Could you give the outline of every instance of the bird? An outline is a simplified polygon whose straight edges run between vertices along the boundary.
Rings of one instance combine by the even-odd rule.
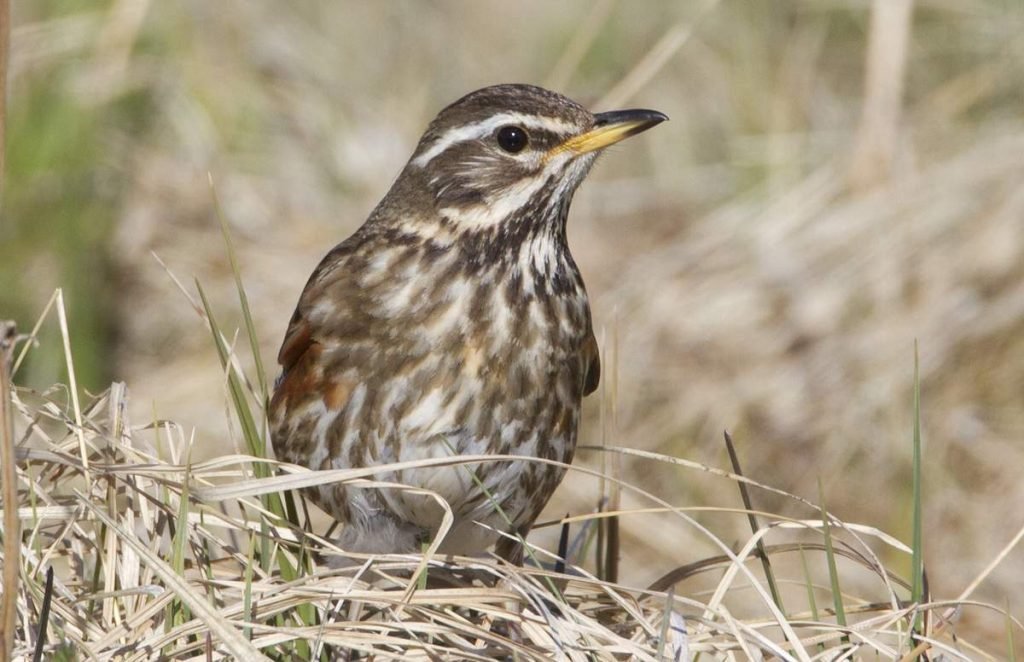
[[[277,360],[281,367],[268,408],[272,443],[278,459],[315,470],[381,467],[370,485],[342,481],[308,489],[311,500],[344,525],[337,542],[343,551],[366,554],[417,554],[438,535],[445,512],[433,494],[446,500],[454,520],[436,551],[448,555],[480,555],[492,547],[498,557],[521,564],[525,537],[565,474],[574,454],[583,397],[596,391],[600,377],[600,359],[585,285],[567,244],[566,223],[573,195],[603,149],[669,119],[660,111],[637,109],[593,113],[561,94],[527,84],[498,84],[471,92],[439,111],[390,189],[359,229],[328,252],[310,276],[287,327]],[[476,464],[387,469],[394,463],[466,455],[521,456]],[[395,489],[380,483],[397,483],[418,489]]]

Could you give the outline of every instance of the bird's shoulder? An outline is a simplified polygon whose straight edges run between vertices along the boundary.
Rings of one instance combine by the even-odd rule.
[[[367,314],[366,301],[368,294],[359,282],[373,255],[374,234],[360,230],[334,247],[325,255],[309,277],[290,320],[278,356],[278,362],[285,374],[314,347],[336,339],[339,334],[364,335],[370,323]]]

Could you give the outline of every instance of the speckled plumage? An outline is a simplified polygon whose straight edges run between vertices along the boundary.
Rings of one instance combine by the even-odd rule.
[[[364,467],[457,454],[511,454],[572,462],[582,397],[597,388],[599,362],[585,287],[567,246],[565,223],[572,195],[596,159],[597,150],[575,139],[602,126],[599,118],[565,97],[528,85],[502,85],[479,90],[446,107],[431,124],[389,193],[353,235],[330,251],[310,277],[290,323],[279,357],[282,369],[269,410],[273,444],[280,459],[317,469]],[[482,525],[525,534],[563,477],[563,468],[526,461],[382,472],[375,478],[434,490],[449,502],[457,522],[439,549],[451,553],[477,553],[487,548],[498,536]],[[346,525],[339,544],[350,552],[415,552],[436,533],[443,512],[432,498],[398,490],[327,485],[311,493],[313,500]],[[509,125],[527,133],[530,141],[520,152],[505,151],[494,136]],[[648,114],[633,134],[665,118],[651,111],[627,111]],[[517,550],[501,541],[498,552],[513,558]]]

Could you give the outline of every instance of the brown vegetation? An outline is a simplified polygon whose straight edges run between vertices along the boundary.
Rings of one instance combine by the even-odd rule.
[[[907,595],[871,562],[909,578],[910,557],[895,540],[911,540],[914,341],[920,344],[924,555],[933,599],[954,600],[983,575],[971,598],[1002,608],[1024,589],[1019,547],[1000,557],[1021,526],[1024,406],[1024,66],[1022,5],[1002,0],[917,1],[902,41],[871,20],[868,3],[803,1],[672,3],[331,3],[283,11],[278,3],[160,3],[121,0],[62,15],[48,2],[14,2],[0,304],[27,331],[57,286],[66,286],[71,343],[88,387],[100,392],[113,377],[130,384],[130,420],[174,419],[182,431],[138,456],[115,437],[111,456],[135,463],[209,460],[245,446],[228,408],[224,378],[201,320],[149,252],[153,251],[178,276],[200,278],[231,342],[241,318],[208,182],[211,177],[233,235],[263,357],[272,357],[306,275],[329,247],[356,227],[387,188],[425,124],[440,106],[471,89],[499,81],[550,83],[580,101],[658,108],[673,120],[599,166],[576,196],[569,238],[592,295],[608,380],[591,407],[580,443],[657,453],[718,467],[728,467],[720,432],[732,431],[747,477],[818,503],[818,479],[831,513],[864,527],[865,542],[846,541],[863,558],[841,567],[844,588],[868,605]],[[600,468],[691,514],[692,521],[624,488],[619,587],[645,587],[674,568],[744,546],[751,536],[733,480],[666,460],[583,449],[577,467]],[[726,564],[674,588],[692,604],[690,634],[710,607],[748,625],[772,610],[762,587],[714,593],[737,568]],[[18,436],[40,415],[56,427],[49,442],[30,434],[37,452],[80,454],[70,398],[24,392]],[[964,605],[944,629],[996,656],[1007,650],[1007,631],[1022,641],[1020,625],[997,610]],[[582,580],[572,588],[592,593],[576,607],[589,618],[613,601],[641,632],[660,625],[659,596],[618,593]],[[164,614],[140,593],[131,611],[106,599],[86,614],[54,611],[96,643],[103,630],[129,638],[125,614]],[[40,390],[60,380],[64,348],[53,316],[14,382]],[[550,518],[591,513],[608,484],[582,471],[573,473],[549,508]],[[51,505],[73,540],[98,540],[83,502],[110,504],[93,484],[90,498]],[[753,490],[753,507],[773,513],[771,522],[821,520],[811,506],[776,492]],[[779,553],[784,604],[808,606],[801,553]],[[135,565],[64,593],[67,603],[137,580]],[[174,510],[184,473],[157,467],[140,473],[148,489],[171,486],[162,508]],[[238,587],[186,574],[186,591],[236,605]],[[780,523],[764,533],[767,544],[822,543],[820,531],[794,533]],[[897,604],[869,621],[894,650],[910,650],[886,638],[905,622]],[[808,556],[810,581],[828,587],[824,553]],[[71,460],[34,457],[39,478]],[[108,420],[88,443],[98,453],[111,438]],[[538,546],[555,549],[558,526],[536,534]],[[107,537],[117,559],[143,563]],[[227,574],[238,582],[246,564],[237,558]],[[652,635],[636,644],[649,655],[658,645]],[[244,462],[218,480],[247,476]],[[786,640],[781,624],[770,638]]]

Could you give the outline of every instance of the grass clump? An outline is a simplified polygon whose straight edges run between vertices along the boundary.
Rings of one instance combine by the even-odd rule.
[[[844,522],[822,507],[741,476],[736,458],[733,473],[665,455],[606,445],[581,447],[580,451],[671,466],[677,471],[710,473],[743,486],[745,507],[712,507],[699,522],[693,509],[669,503],[639,485],[581,466],[570,468],[618,486],[623,498],[618,511],[599,508],[549,523],[574,528],[578,537],[592,537],[596,520],[662,514],[675,526],[696,528],[718,552],[699,561],[685,548],[671,552],[679,565],[646,587],[599,579],[595,569],[620,555],[617,548],[562,543],[565,549],[589,548],[588,558],[532,549],[540,564],[517,569],[492,558],[447,558],[432,554],[370,557],[344,554],[280,498],[281,492],[341,480],[354,486],[375,485],[373,473],[402,467],[314,472],[278,465],[253,444],[248,452],[193,463],[189,456],[197,441],[175,422],[157,419],[136,426],[127,419],[128,388],[118,384],[76,403],[65,386],[39,392],[13,385],[5,391],[18,450],[14,488],[20,524],[18,565],[18,590],[4,592],[16,613],[12,651],[15,656],[52,656],[72,650],[81,658],[137,660],[202,656],[243,659],[306,659],[428,657],[439,659],[678,659],[773,655],[781,659],[848,658],[875,655],[890,659],[939,649],[951,659],[972,659],[984,650],[953,636],[956,609],[993,609],[1005,613],[1009,642],[1022,624],[1004,609],[970,602],[970,588],[955,601],[931,599],[914,578],[902,579],[882,563],[882,557],[920,557],[921,536],[916,534],[913,549],[872,526]],[[204,311],[220,350],[236,415],[253,419],[249,429],[262,444],[264,387],[243,374],[237,357],[206,307]],[[757,511],[748,487],[783,495],[808,511],[803,520]],[[753,532],[748,539],[730,545],[713,534],[717,520],[748,517]],[[841,593],[844,574],[873,576],[868,594]],[[464,456],[410,464],[477,463],[507,458]]]

